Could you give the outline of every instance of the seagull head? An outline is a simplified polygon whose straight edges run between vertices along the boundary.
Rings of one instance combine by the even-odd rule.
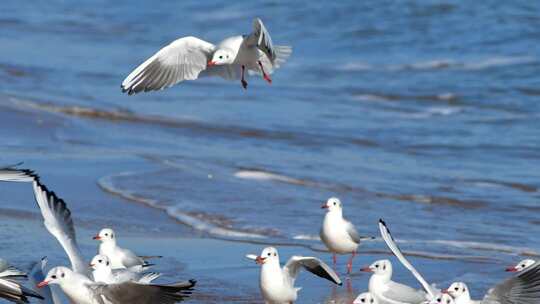
[[[376,298],[369,292],[365,292],[358,295],[358,297],[354,300],[353,304],[378,304],[378,302]]]
[[[462,282],[453,282],[448,289],[442,291],[443,293],[447,293],[455,299],[456,299],[462,296],[467,296],[465,297],[470,298],[468,288],[466,284]]]
[[[535,264],[536,261],[531,259],[525,259],[521,261],[516,265],[511,267],[506,268],[506,271],[509,272],[519,272],[529,267],[534,264]]]
[[[262,265],[273,262],[278,262],[279,264],[279,256],[276,248],[272,247],[268,247],[264,248],[260,255],[256,257],[256,263]]]
[[[95,236],[93,238],[94,240],[98,240],[104,242],[114,242],[115,240],[115,234],[113,230],[109,228],[104,228]]]
[[[68,280],[72,273],[72,270],[66,267],[65,267],[59,266],[61,267],[55,267],[50,270],[44,280],[37,284],[37,287],[40,288],[52,284],[61,284]]]
[[[103,269],[107,269],[110,268],[110,260],[107,256],[103,255],[96,255],[91,261],[89,265],[93,270]]]
[[[219,65],[232,64],[234,61],[235,57],[233,53],[230,49],[224,48],[220,48],[214,52],[212,59],[208,61],[207,65],[210,66]]]
[[[434,299],[429,302],[429,304],[453,304],[455,303],[453,297],[446,293],[441,293],[443,294],[440,294]]]
[[[329,213],[330,212],[336,211],[340,211],[342,210],[342,206],[341,202],[338,198],[334,197],[330,197],[321,207],[323,209],[327,209]]]
[[[382,275],[390,279],[392,275],[392,265],[390,261],[386,259],[382,260],[378,260],[374,262],[369,266],[361,269],[360,270],[364,272],[371,272],[377,275]]]

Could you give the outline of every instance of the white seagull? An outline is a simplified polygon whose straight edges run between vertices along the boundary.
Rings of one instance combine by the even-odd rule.
[[[352,254],[347,264],[347,273],[351,273],[352,269],[352,261],[356,254],[361,238],[356,229],[352,223],[343,218],[342,202],[337,198],[333,197],[328,199],[321,207],[328,210],[328,211],[325,215],[320,232],[320,237],[324,244],[325,244],[329,251],[333,253],[333,262],[335,267],[337,261],[336,254]]]
[[[113,304],[136,303],[144,304],[157,303],[174,303],[189,295],[196,281],[182,282],[164,286],[158,285],[150,285],[127,282],[120,284],[105,285],[96,283],[89,279],[90,274],[89,269],[82,256],[76,241],[75,231],[71,213],[65,202],[41,183],[39,176],[32,171],[12,168],[0,169],[0,181],[23,182],[33,182],[34,195],[44,220],[45,227],[61,244],[68,256],[71,263],[71,269],[64,267],[57,267],[50,270],[45,280],[40,283],[38,287],[44,287],[50,283],[59,285],[73,303],[82,304],[88,303],[97,304]],[[123,295],[122,292],[129,292],[131,295]]]
[[[460,303],[465,304],[536,304],[540,303],[540,263],[535,263],[524,270],[517,273],[512,277],[503,281],[490,289],[484,297],[482,301],[474,301],[466,297],[461,298],[459,303],[456,300],[459,296],[464,294],[468,294],[468,289],[464,283],[457,284],[457,283],[452,284],[450,288],[440,293],[430,286],[406,259],[393,239],[387,226],[383,220],[379,220],[379,227],[382,236],[388,246],[404,266],[410,270],[416,278],[422,285],[428,294],[430,303],[435,304],[455,304]],[[459,293],[459,286],[465,286],[467,292],[463,293]],[[458,287],[458,292],[454,292],[456,287]],[[452,294],[456,295],[456,298],[451,297]]]
[[[129,281],[137,282],[145,284],[149,284],[154,280],[162,275],[157,273],[152,272],[148,273],[141,273],[137,270],[135,271],[128,269],[118,269],[114,270],[111,268],[111,264],[109,258],[104,255],[96,255],[92,260],[90,264],[94,281],[108,284],[121,283]]]
[[[450,295],[454,300],[455,304],[480,304],[481,301],[476,301],[472,300],[470,295],[469,290],[466,284],[462,282],[453,282],[448,289],[442,291],[444,292],[442,293],[446,293]]]
[[[524,259],[514,266],[513,266],[506,268],[506,271],[509,272],[519,272],[531,266],[536,263],[536,261],[532,259]]]
[[[426,293],[403,284],[392,281],[392,276],[393,270],[391,262],[386,259],[376,261],[369,266],[361,269],[361,271],[373,273],[369,280],[369,292],[381,303],[420,303],[427,300]]]
[[[359,294],[353,302],[353,304],[379,304],[378,300],[377,299],[374,295],[369,292],[365,292],[360,294]]]
[[[25,273],[11,266],[4,260],[0,258],[0,299],[5,299],[11,302],[18,303],[29,303],[28,297],[32,297],[36,298],[43,299],[43,297],[37,293],[21,285],[21,284],[14,280],[16,278],[22,278],[26,277]]]
[[[256,261],[256,263],[261,265],[260,280],[260,287],[262,295],[266,303],[271,304],[287,304],[296,301],[298,291],[302,288],[296,288],[294,284],[301,267],[312,273],[318,276],[326,279],[338,285],[342,285],[340,278],[331,268],[319,259],[314,257],[292,256],[283,268],[281,268],[278,252],[276,248],[270,247],[266,247],[259,256],[251,254],[245,257]]]
[[[190,295],[193,288],[196,282],[192,280],[168,285],[159,285],[141,284],[130,281],[116,284],[109,284],[97,283],[82,274],[74,272],[70,269],[66,267],[56,267],[51,269],[44,280],[38,284],[38,287],[43,287],[52,284],[57,284],[63,291],[69,299],[71,303],[84,304],[124,304],[128,303],[135,304],[170,304],[180,302]]]
[[[117,240],[117,236],[115,232],[110,228],[101,229],[97,235],[93,237],[94,240],[98,240],[101,242],[99,246],[99,254],[107,256],[110,260],[112,269],[130,268],[137,266],[144,266],[148,265],[144,259],[131,251],[127,249],[119,247],[116,242]],[[158,258],[161,256],[151,256],[154,257]]]
[[[253,30],[251,34],[230,37],[222,41],[218,46],[195,37],[189,36],[178,39],[163,48],[139,66],[124,79],[121,86],[123,92],[127,92],[129,95],[148,91],[164,89],[186,80],[193,80],[203,75],[218,76],[228,80],[241,80],[242,88],[247,89],[245,77],[246,70],[259,74],[269,83],[271,82],[270,74],[287,60],[292,52],[292,47],[273,45],[272,40],[269,33],[260,19],[256,18],[253,23]]]

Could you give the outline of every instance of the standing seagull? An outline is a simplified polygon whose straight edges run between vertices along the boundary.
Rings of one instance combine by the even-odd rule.
[[[351,273],[352,269],[352,261],[356,254],[361,238],[356,229],[352,223],[343,218],[343,211],[341,202],[338,198],[332,197],[320,207],[328,210],[324,218],[320,232],[320,238],[333,255],[334,268],[337,261],[336,254],[352,254],[347,264],[347,273]]]
[[[227,38],[217,46],[193,36],[189,36],[178,39],[163,48],[139,66],[126,77],[121,86],[122,90],[130,95],[145,91],[161,90],[186,80],[196,80],[200,75],[219,76],[228,80],[241,80],[242,88],[247,89],[245,77],[246,70],[260,74],[269,83],[273,82],[269,75],[283,63],[285,62],[292,52],[292,48],[288,46],[274,46],[269,33],[260,19],[256,18],[253,23],[253,32],[248,35],[240,35]]]
[[[340,278],[331,268],[319,259],[314,257],[292,256],[283,268],[281,268],[279,257],[277,249],[270,247],[266,247],[262,252],[260,256],[250,254],[245,257],[256,261],[256,263],[261,265],[260,282],[260,288],[264,299],[267,304],[286,304],[293,303],[297,298],[297,292],[301,289],[294,286],[297,275],[302,267],[308,271],[318,276],[326,279],[338,285],[342,285]]]
[[[117,236],[115,232],[110,228],[103,228],[97,235],[93,237],[94,240],[98,240],[101,242],[99,246],[99,254],[107,256],[110,260],[112,269],[129,268],[137,266],[143,266],[147,265],[143,258],[139,257],[131,251],[127,249],[119,247],[116,242]]]

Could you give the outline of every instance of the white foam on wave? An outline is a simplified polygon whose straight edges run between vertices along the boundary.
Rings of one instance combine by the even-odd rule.
[[[439,116],[447,116],[461,113],[465,110],[464,109],[460,107],[429,107],[419,112],[413,113],[408,113],[403,115],[410,118],[418,119],[421,119],[434,117]]]
[[[319,241],[321,240],[319,235],[304,234],[301,234],[293,236],[293,239],[298,240],[304,240]]]
[[[234,173],[234,176],[241,179],[257,180],[262,181],[275,181],[293,184],[306,185],[308,182],[283,175],[269,172],[260,170],[241,170]]]
[[[156,200],[142,197],[128,190],[120,189],[114,186],[113,179],[121,177],[131,176],[137,174],[133,172],[124,172],[117,174],[103,177],[98,180],[98,185],[105,191],[119,196],[125,199],[144,204],[153,208],[165,211],[170,216],[182,223],[192,228],[218,237],[260,239],[266,238],[266,236],[259,234],[240,231],[224,228],[205,221],[199,218],[182,211],[182,205],[172,206],[165,206],[161,204]]]

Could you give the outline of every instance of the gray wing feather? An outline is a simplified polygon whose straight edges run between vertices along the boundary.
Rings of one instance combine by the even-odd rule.
[[[253,22],[253,30],[251,34],[246,38],[248,46],[255,46],[261,50],[267,56],[269,60],[273,63],[276,58],[277,58],[275,49],[273,45],[272,40],[269,33],[265,27],[261,19],[255,18]]]
[[[214,45],[198,38],[189,36],[178,39],[174,41],[160,50],[140,65],[125,78],[121,86],[123,92],[127,92],[129,95],[138,93],[143,91],[162,90],[185,80],[193,80],[198,78],[200,72],[206,69],[207,63],[215,49]]]
[[[314,257],[293,256],[289,260],[285,266],[284,265],[284,270],[289,276],[293,282],[296,278],[299,272],[301,267],[314,274],[320,277],[328,280],[338,285],[342,285],[341,279],[339,277],[329,266],[319,259]]]
[[[483,304],[540,304],[540,262],[537,262],[525,270],[508,279],[497,285],[489,291],[482,301]]]
[[[29,289],[12,280],[6,279],[0,279],[0,297],[12,302],[17,303],[29,303],[28,297],[33,297],[43,299],[40,295]]]
[[[191,280],[190,281],[167,285],[151,285],[139,284],[132,282],[128,282],[119,284],[103,285],[96,285],[94,289],[95,296],[97,300],[103,303],[120,304],[130,303],[133,304],[171,304],[183,301],[187,297],[191,294],[196,282],[197,281]]]
[[[354,243],[359,244],[361,240],[361,238],[354,225],[351,223],[347,221],[346,224],[346,230],[349,236],[350,236]]]

